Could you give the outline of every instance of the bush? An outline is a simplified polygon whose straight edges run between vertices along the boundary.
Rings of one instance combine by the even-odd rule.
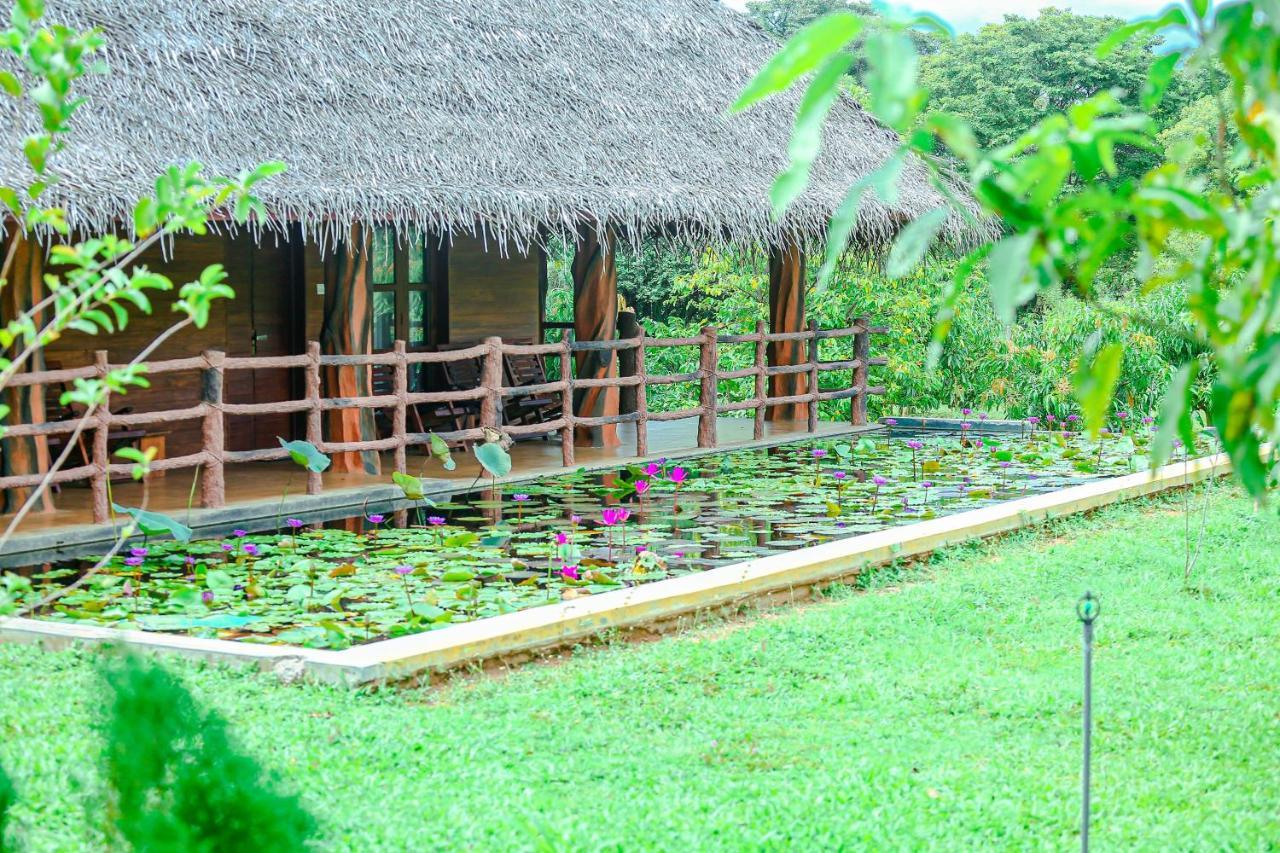
[[[179,681],[161,666],[124,654],[105,663],[100,669],[110,698],[103,725],[105,739],[104,776],[112,793],[109,808],[120,836],[137,850],[211,851],[236,850],[277,851],[302,849],[315,828],[313,820],[294,796],[278,793],[254,760],[238,751],[229,738],[225,722],[217,714],[202,709]]]
[[[10,849],[5,840],[9,811],[16,799],[16,791],[11,780],[6,773],[2,765],[0,767],[0,853]]]

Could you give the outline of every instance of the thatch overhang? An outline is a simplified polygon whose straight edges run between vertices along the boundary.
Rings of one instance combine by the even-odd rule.
[[[834,107],[811,188],[781,223],[770,216],[769,187],[783,166],[798,94],[787,94],[737,117],[726,109],[779,46],[744,16],[710,0],[97,0],[49,0],[48,20],[105,31],[107,73],[82,84],[88,102],[76,118],[74,141],[56,163],[63,178],[49,193],[77,225],[100,228],[129,217],[132,203],[169,164],[198,159],[213,173],[234,174],[263,160],[284,160],[290,171],[264,185],[261,193],[276,222],[296,221],[326,244],[351,222],[388,222],[437,230],[477,232],[522,247],[538,239],[539,229],[570,231],[582,219],[607,222],[632,235],[659,232],[690,242],[778,244],[786,234],[818,240],[851,182],[879,167],[897,139],[847,98]],[[883,245],[907,222],[943,202],[918,162],[904,169],[899,200],[892,206],[868,193],[854,241],[865,246]],[[26,169],[10,145],[0,155],[0,179],[8,186],[23,183]],[[968,242],[964,224],[955,216],[943,234],[953,245]],[[15,128],[14,101],[6,98],[0,108]]]

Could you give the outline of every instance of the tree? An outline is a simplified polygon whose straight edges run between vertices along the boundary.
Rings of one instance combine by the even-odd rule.
[[[1280,442],[1280,247],[1274,224],[1280,205],[1280,22],[1273,3],[1244,1],[1211,8],[1210,0],[1187,0],[1151,19],[1115,26],[1093,50],[1099,62],[1165,33],[1176,50],[1149,59],[1142,84],[1131,81],[1127,101],[1111,90],[1073,96],[1055,111],[1016,130],[1006,144],[986,147],[972,121],[934,107],[916,72],[918,58],[907,29],[928,21],[889,22],[865,37],[867,105],[874,116],[901,135],[901,154],[855,184],[831,222],[824,274],[845,250],[864,195],[893,185],[906,157],[923,161],[947,203],[902,229],[888,258],[890,270],[907,271],[925,255],[948,217],[962,217],[991,236],[962,258],[935,322],[935,358],[950,328],[957,297],[974,274],[985,267],[990,299],[1000,319],[1013,324],[1020,308],[1047,291],[1061,291],[1100,309],[1098,272],[1136,246],[1134,273],[1144,291],[1180,294],[1193,327],[1186,334],[1191,355],[1180,366],[1163,400],[1152,456],[1157,463],[1168,458],[1175,441],[1194,442],[1193,384],[1207,367],[1213,380],[1207,414],[1240,482],[1254,495],[1263,495],[1280,474],[1274,450],[1264,454],[1264,443]],[[796,120],[797,133],[810,133],[825,121],[833,88],[842,85],[831,69],[848,67],[847,47],[864,35],[866,22],[852,12],[836,12],[799,31],[748,85],[735,108],[744,109],[813,75]],[[1158,120],[1180,65],[1196,75],[1221,67],[1229,86],[1219,115],[1236,133],[1217,132],[1215,160],[1239,165],[1235,180],[1214,180],[1178,161],[1159,162]],[[1124,341],[1093,336],[1082,351],[1073,384],[1086,421],[1095,433],[1105,425],[1125,355]],[[1147,168],[1122,173],[1118,152],[1126,146],[1147,151],[1156,162]],[[996,228],[984,227],[952,187],[959,177]],[[1125,313],[1132,323],[1166,332],[1162,323],[1139,307]],[[794,180],[775,193],[775,206],[783,207],[797,192]],[[808,162],[798,157],[787,171],[807,177]]]
[[[80,31],[54,24],[43,26],[44,0],[15,0],[8,27],[0,32],[0,47],[11,59],[0,73],[0,91],[19,102],[14,141],[31,174],[24,186],[0,187],[0,227],[8,243],[0,267],[0,289],[14,286],[8,280],[19,245],[49,246],[45,273],[39,281],[44,292],[0,325],[0,394],[19,372],[40,364],[43,349],[69,331],[111,335],[126,327],[132,312],[151,313],[150,293],[177,289],[176,318],[129,362],[98,377],[75,379],[74,387],[62,396],[61,403],[79,405],[82,416],[42,478],[0,534],[0,549],[40,499],[109,394],[117,395],[147,384],[145,359],[165,340],[190,327],[204,328],[215,301],[235,296],[221,265],[208,266],[193,280],[179,286],[165,276],[135,263],[146,249],[176,232],[204,233],[212,211],[221,209],[240,222],[266,213],[252,191],[256,183],[284,170],[282,163],[267,163],[248,169],[236,178],[208,177],[199,162],[173,166],[154,180],[155,193],[136,200],[132,225],[135,240],[112,233],[83,235],[72,231],[63,209],[54,202],[60,180],[56,160],[67,144],[74,116],[84,102],[75,89],[80,78],[98,71],[94,59],[104,40],[98,30]],[[150,458],[130,447],[116,453],[135,464],[135,477],[145,476]],[[114,548],[98,563],[103,566],[135,530],[124,524]],[[0,588],[0,613],[12,608],[12,595]],[[0,403],[0,435],[10,410]]]
[[[1062,9],[1046,8],[1035,18],[1007,15],[1002,23],[985,25],[977,32],[942,42],[938,50],[922,58],[920,82],[937,110],[953,113],[969,122],[983,146],[1006,145],[1044,116],[1065,110],[1100,93],[1115,90],[1123,93],[1121,103],[1136,107],[1160,38],[1153,35],[1130,41],[1105,57],[1096,57],[1094,47],[1124,21],[1118,18],[1081,15]],[[1160,128],[1170,124],[1189,97],[1191,85],[1176,74],[1161,103],[1151,114]],[[1121,176],[1134,176],[1158,162],[1157,154],[1128,146],[1119,153]]]

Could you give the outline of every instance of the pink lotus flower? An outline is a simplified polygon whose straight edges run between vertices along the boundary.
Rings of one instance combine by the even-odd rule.
[[[436,526],[440,526],[446,524],[446,519],[442,517],[438,516],[430,516],[427,520],[429,525]]]
[[[406,576],[414,571],[414,567],[410,565],[398,565],[394,570],[397,575]]]
[[[1123,411],[1117,413],[1116,417],[1121,420],[1125,420],[1129,418],[1129,413]]]
[[[820,448],[814,448],[811,452],[814,459],[820,459],[824,458],[827,454],[827,450]]]
[[[135,547],[130,550],[131,556],[141,558],[146,557],[149,552],[147,548],[143,547]]]
[[[969,408],[962,408],[962,415],[966,417],[970,416],[973,411]]]
[[[123,560],[125,564],[132,567],[136,567],[142,565],[143,561],[143,558],[138,556],[131,556]]]
[[[651,462],[644,467],[644,473],[651,478],[657,476],[661,470],[661,466],[655,462]]]
[[[890,426],[894,426],[898,425],[898,421],[893,418],[885,418],[881,420],[883,425]]]
[[[637,480],[634,485],[637,496],[643,496],[650,489],[650,483],[646,480]]]
[[[375,525],[381,524],[385,520],[385,516],[381,514],[373,514],[366,517],[368,521]]]
[[[288,518],[286,521],[286,525],[292,529],[296,530],[304,526],[306,524],[303,520],[296,518]]]
[[[846,472],[839,470],[834,471],[832,475],[835,480],[842,481],[847,477]]]
[[[1032,416],[1027,418],[1027,422],[1033,426],[1037,425],[1040,421],[1040,418],[1037,416]]]
[[[558,532],[555,536],[555,542],[559,545],[564,545],[568,543],[568,535],[563,532]]]
[[[234,529],[232,532],[234,536],[238,538],[242,538],[248,535],[248,531],[244,529]]]
[[[968,430],[972,428],[972,424],[968,422],[962,422],[960,426],[962,430]]]
[[[602,521],[605,526],[613,526],[626,521],[630,516],[630,511],[622,507],[612,507],[602,510]]]
[[[530,495],[525,493],[517,493],[512,495],[512,500],[518,503],[526,502],[530,500]]]
[[[210,589],[205,589],[201,594],[201,599],[204,604],[209,605],[213,603],[215,598],[214,592]]]
[[[561,566],[560,573],[564,578],[574,580],[579,580],[579,575],[578,566]]]
[[[877,486],[881,486],[885,485],[889,482],[888,479],[880,475],[875,475],[873,478],[873,483]]]
[[[907,442],[906,441],[906,445],[913,450],[917,450],[922,449],[924,445],[921,441],[915,440],[911,440]]]
[[[669,475],[669,480],[673,483],[678,485],[682,483],[687,479],[688,473],[683,467],[676,466],[672,469]]]
[[[259,547],[253,543],[246,543],[242,548],[247,555],[255,557],[259,555],[260,551]]]
[[[132,597],[135,591],[130,580],[126,579],[122,587],[122,594],[127,597]]]

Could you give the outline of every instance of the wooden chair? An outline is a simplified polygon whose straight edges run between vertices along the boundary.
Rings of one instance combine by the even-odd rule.
[[[544,423],[559,417],[561,413],[561,405],[557,396],[520,395],[512,398],[506,406],[505,415],[509,423]],[[510,387],[517,387],[544,384],[548,382],[543,360],[538,355],[512,354],[505,358],[505,370]],[[549,440],[551,432],[540,434],[544,440]]]
[[[444,390],[453,391],[473,390],[481,386],[483,365],[481,358],[467,358],[440,363],[443,380]],[[450,424],[452,429],[457,431],[473,428],[479,425],[481,408],[480,401],[475,399],[443,404],[442,409],[444,416]],[[471,442],[461,442],[464,447],[469,446]]]

